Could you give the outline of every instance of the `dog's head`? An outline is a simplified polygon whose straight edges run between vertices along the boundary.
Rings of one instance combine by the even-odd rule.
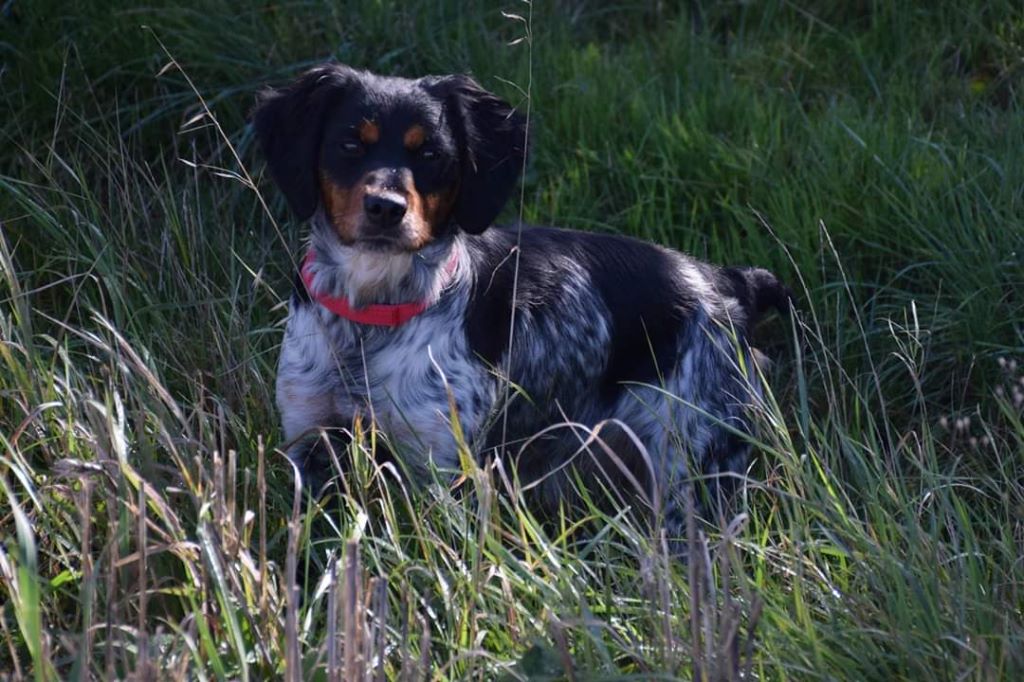
[[[525,120],[508,103],[483,89],[467,75],[430,76],[414,80],[378,76],[334,63],[312,68],[288,86],[262,95],[252,120],[267,159],[269,171],[299,220],[307,220],[321,207],[335,235],[344,244],[371,251],[414,252],[457,227],[474,234],[486,230],[510,196],[522,166],[525,150]]]

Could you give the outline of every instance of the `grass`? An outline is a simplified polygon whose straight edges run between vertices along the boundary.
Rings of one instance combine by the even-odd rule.
[[[0,674],[18,678],[373,679],[1019,679],[1024,673],[1024,298],[1024,106],[1024,14],[1014,2],[726,2],[652,3],[520,2],[228,3],[15,2],[0,4],[0,577]],[[375,433],[358,437],[348,494],[341,509],[309,509],[295,496],[292,474],[281,455],[271,388],[291,275],[302,233],[265,177],[245,117],[256,90],[329,56],[386,73],[469,71],[523,108],[529,86],[534,148],[521,209],[529,221],[638,235],[715,261],[769,266],[800,291],[800,314],[767,330],[764,346],[777,361],[745,494],[732,519],[690,530],[690,562],[671,562],[631,509],[611,517],[595,504],[585,531],[539,524],[522,501],[513,472],[467,466],[457,490],[447,476],[420,490],[374,462]]]

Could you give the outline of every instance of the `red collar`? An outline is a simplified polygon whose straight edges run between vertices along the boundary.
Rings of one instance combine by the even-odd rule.
[[[311,249],[307,254],[300,271],[302,280],[311,297],[322,306],[337,315],[356,323],[375,326],[398,327],[425,311],[432,304],[425,300],[392,305],[382,304],[369,305],[355,309],[344,296],[332,296],[314,291],[313,286],[313,275],[310,268],[314,261],[314,254]],[[445,274],[449,280],[454,273],[457,263],[457,254],[453,251],[452,255],[445,267]]]

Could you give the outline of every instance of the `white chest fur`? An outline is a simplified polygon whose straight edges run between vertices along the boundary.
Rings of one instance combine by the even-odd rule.
[[[456,468],[458,459],[450,421],[450,391],[462,428],[469,438],[479,430],[493,404],[496,384],[483,364],[471,357],[460,312],[464,309],[465,292],[453,292],[436,305],[398,328],[372,327],[343,320],[316,305],[292,306],[279,362],[277,397],[286,437],[290,440],[314,433],[323,426],[349,426],[356,415],[372,418],[399,450],[404,463],[414,471],[423,471],[429,457],[441,468]]]

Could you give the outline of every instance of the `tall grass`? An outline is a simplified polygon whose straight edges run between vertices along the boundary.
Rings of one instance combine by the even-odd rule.
[[[0,673],[16,678],[387,679],[1017,679],[1024,673],[1024,337],[1022,192],[1024,16],[1015,3],[758,2],[612,5],[565,1],[535,4],[528,46],[513,3],[236,4],[211,0],[131,6],[7,2],[0,26],[0,476]],[[764,330],[762,345],[777,359],[759,421],[757,455],[731,517],[689,528],[689,562],[670,560],[639,508],[610,512],[600,501],[556,524],[535,519],[512,471],[467,461],[458,478],[439,471],[433,484],[416,488],[373,456],[380,435],[358,424],[344,496],[322,509],[297,494],[292,470],[281,454],[271,386],[292,270],[302,234],[263,177],[244,118],[257,87],[331,56],[375,70],[407,74],[471,70],[487,85],[524,106],[522,87],[532,74],[533,155],[521,207],[529,221],[635,234],[715,260],[772,267],[800,292],[800,313]]]

